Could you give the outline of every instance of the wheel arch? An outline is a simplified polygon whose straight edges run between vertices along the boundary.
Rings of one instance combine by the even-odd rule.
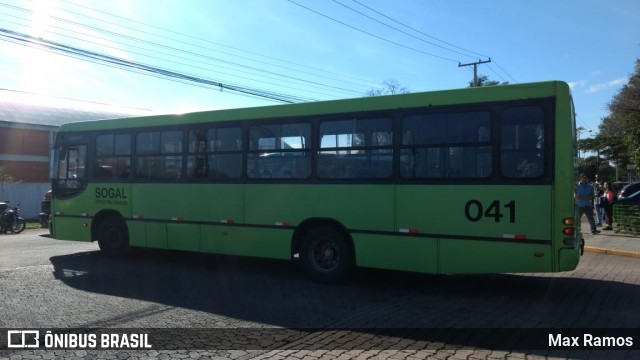
[[[111,218],[116,218],[122,221],[124,225],[128,237],[128,227],[125,220],[121,213],[115,210],[111,209],[100,210],[95,216],[94,214],[93,220],[91,224],[91,241],[98,241],[98,230],[100,226],[106,219]]]
[[[351,259],[352,263],[355,263],[355,247],[353,239],[345,226],[340,222],[333,218],[316,217],[312,218],[309,218],[305,220],[297,226],[292,237],[291,250],[291,258],[300,251],[300,245],[305,234],[312,229],[319,226],[330,226],[334,227],[343,233],[348,240],[348,244],[350,247],[351,253],[353,258]]]

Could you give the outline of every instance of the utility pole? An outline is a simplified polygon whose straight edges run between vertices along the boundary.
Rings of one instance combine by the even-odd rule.
[[[473,65],[474,73],[474,78],[472,87],[476,87],[478,86],[477,69],[477,65],[491,62],[491,61],[490,57],[488,60],[483,61],[479,59],[477,62],[470,63],[464,64],[459,63],[458,67],[469,66]]]

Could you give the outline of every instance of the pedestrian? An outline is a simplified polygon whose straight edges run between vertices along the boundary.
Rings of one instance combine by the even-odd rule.
[[[594,190],[596,194],[599,190],[603,190],[603,185],[604,181],[598,174],[595,175],[595,180],[593,184]]]
[[[612,230],[613,203],[615,199],[615,194],[609,184],[610,183],[604,182],[604,198],[603,196],[604,203],[604,208],[606,215],[606,222],[607,226],[602,230]]]
[[[597,234],[601,232],[596,229],[596,225],[593,216],[593,208],[594,190],[592,185],[588,183],[587,175],[581,173],[580,178],[580,182],[576,185],[575,192],[575,197],[577,201],[577,205],[579,209],[579,219],[581,219],[583,214],[585,214],[589,223],[591,232],[593,234]]]
[[[600,193],[604,191],[603,185],[604,181],[599,174],[595,174],[595,180],[592,184],[594,191],[595,196],[593,203],[597,222],[597,226],[601,226],[604,215],[604,211],[603,207],[598,207]]]
[[[597,226],[602,226],[602,222],[606,219],[604,207],[604,190],[600,190],[596,192],[596,195],[594,199],[595,208],[597,219],[596,227]]]

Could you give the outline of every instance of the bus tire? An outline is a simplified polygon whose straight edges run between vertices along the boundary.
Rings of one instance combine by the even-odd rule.
[[[347,234],[333,226],[327,225],[320,225],[312,228],[303,235],[299,255],[303,267],[306,274],[315,281],[323,283],[334,283],[343,280],[351,269],[353,262],[353,255]]]
[[[125,223],[122,218],[115,216],[109,216],[100,223],[97,232],[97,236],[99,247],[102,253],[109,257],[121,257],[129,254],[130,250],[129,243],[128,230]]]

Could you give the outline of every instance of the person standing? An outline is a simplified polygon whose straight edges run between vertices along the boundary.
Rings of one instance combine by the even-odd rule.
[[[606,218],[605,214],[605,210],[604,203],[605,205],[604,194],[604,190],[600,190],[595,193],[595,196],[594,201],[596,212],[596,218],[597,222],[596,226],[602,226],[602,222],[604,222]]]
[[[600,197],[604,191],[603,185],[604,181],[597,173],[595,176],[595,180],[593,183],[594,192],[595,196],[594,201],[594,207],[596,215],[597,226],[601,226],[604,219],[605,214],[603,204],[600,203]]]
[[[601,232],[596,229],[596,225],[593,216],[593,209],[594,189],[592,185],[588,183],[587,175],[581,173],[580,178],[580,182],[576,186],[576,197],[577,203],[579,210],[579,218],[581,219],[583,214],[585,214],[589,223],[591,232],[593,234],[597,234]]]
[[[615,194],[608,183],[606,181],[604,184],[604,208],[606,215],[606,222],[607,226],[602,230],[612,230],[613,203],[615,199]]]

